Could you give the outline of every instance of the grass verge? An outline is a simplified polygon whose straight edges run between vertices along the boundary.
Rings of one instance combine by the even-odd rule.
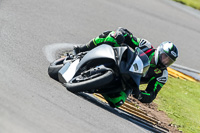
[[[186,5],[194,8],[200,10],[200,0],[173,0],[175,1]]]
[[[174,121],[171,123],[177,125],[178,129],[186,133],[200,133],[200,83],[198,82],[193,82],[169,77],[168,81],[167,82],[161,90],[158,95],[155,101],[158,105],[158,109],[163,111],[166,112],[169,117]]]

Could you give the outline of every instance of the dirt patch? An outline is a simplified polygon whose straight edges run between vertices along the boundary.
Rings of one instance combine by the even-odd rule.
[[[176,125],[171,124],[172,122],[172,120],[167,116],[165,112],[161,111],[158,111],[158,106],[157,104],[153,102],[149,104],[142,103],[136,99],[131,96],[130,95],[128,99],[133,103],[141,110],[147,114],[148,116],[157,120],[159,120],[159,122],[158,126],[161,127],[165,128],[169,130],[169,132],[174,133],[182,133],[182,132],[178,130]]]

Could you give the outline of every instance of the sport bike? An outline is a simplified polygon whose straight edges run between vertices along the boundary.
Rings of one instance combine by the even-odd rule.
[[[48,69],[48,73],[50,77],[58,81],[64,85],[68,90],[74,93],[80,92],[95,93],[106,94],[110,94],[119,92],[123,91],[127,89],[133,89],[139,87],[141,77],[147,73],[150,64],[149,59],[145,53],[139,48],[137,48],[134,50],[127,46],[116,47],[112,47],[106,44],[103,44],[91,50],[86,52],[82,52],[76,55],[69,53],[65,57],[58,59],[51,63]]]

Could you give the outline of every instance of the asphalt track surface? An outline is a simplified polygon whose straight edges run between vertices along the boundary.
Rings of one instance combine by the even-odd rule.
[[[110,111],[99,105],[84,99],[83,97],[75,95],[69,92],[60,84],[49,78],[47,71],[49,60],[52,60],[51,55],[52,50],[46,49],[57,43],[80,44],[85,43],[105,30],[115,30],[118,26],[128,28],[135,36],[148,39],[155,47],[163,41],[169,40],[175,43],[179,49],[179,58],[176,63],[177,64],[199,70],[200,66],[199,59],[199,51],[200,25],[199,27],[200,18],[175,6],[166,0],[126,0],[126,3],[122,0],[86,0],[88,1],[80,0],[0,0],[0,81],[0,133],[52,133],[57,132],[61,133],[94,132],[122,132],[126,133],[131,132],[149,132],[149,130],[142,127],[142,126],[130,121],[114,112]],[[63,47],[59,44],[58,49]]]

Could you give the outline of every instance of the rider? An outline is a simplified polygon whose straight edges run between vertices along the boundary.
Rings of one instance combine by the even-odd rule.
[[[115,31],[106,31],[104,32],[100,35],[92,40],[87,44],[80,46],[74,46],[74,50],[75,54],[93,49],[93,48],[102,44],[106,44],[110,45],[114,47],[118,47],[124,44],[124,43],[128,45],[134,50],[137,46],[138,47],[143,50],[149,58],[150,62],[150,67],[146,75],[146,76],[141,78],[141,84],[148,84],[146,90],[143,91],[135,88],[133,90],[124,92],[123,91],[119,94],[112,96],[107,95],[103,95],[104,97],[112,107],[118,107],[122,105],[125,101],[129,94],[133,91],[132,93],[135,98],[144,103],[151,103],[156,97],[158,93],[163,86],[167,81],[168,77],[168,74],[167,67],[171,65],[175,61],[178,56],[178,50],[174,44],[170,42],[167,41],[160,44],[157,49],[154,49],[150,42],[145,39],[142,39],[134,37],[133,34],[126,29],[120,27]]]

